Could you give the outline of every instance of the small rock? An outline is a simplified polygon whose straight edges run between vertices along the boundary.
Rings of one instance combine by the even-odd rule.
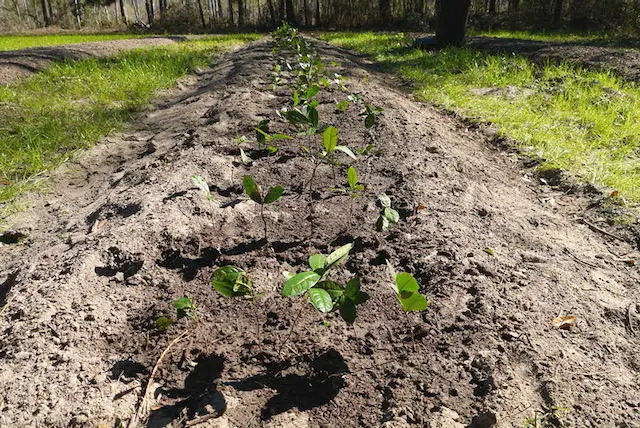
[[[497,423],[497,416],[494,412],[490,411],[484,411],[473,417],[471,423],[469,427],[472,428],[489,428],[494,427]]]
[[[106,374],[102,373],[99,373],[92,378],[91,382],[95,384],[101,384],[105,382],[106,382],[107,378]]]
[[[124,280],[124,273],[122,272],[117,272],[114,277],[116,281],[121,282],[125,281]]]
[[[548,261],[545,257],[538,255],[534,253],[526,252],[522,252],[521,255],[523,262],[530,263],[545,263]]]

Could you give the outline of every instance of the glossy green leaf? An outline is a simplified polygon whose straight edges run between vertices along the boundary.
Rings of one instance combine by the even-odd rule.
[[[313,287],[320,279],[320,275],[315,272],[307,271],[295,275],[287,280],[284,285],[282,292],[283,296],[297,296],[305,293],[309,289]]]
[[[356,156],[351,149],[346,146],[341,145],[337,145],[335,148],[335,149],[344,153],[351,158],[355,160],[357,160],[357,158]]]
[[[253,201],[261,205],[263,202],[260,189],[258,185],[251,176],[245,175],[243,179],[243,186],[245,194],[250,197]]]
[[[325,150],[329,153],[333,152],[337,146],[338,138],[338,130],[332,126],[328,126],[323,133],[323,143]]]
[[[173,305],[177,312],[177,317],[179,318],[186,317],[193,318],[194,314],[192,313],[195,309],[193,302],[190,298],[186,297],[182,297],[174,301]]]
[[[321,288],[327,291],[331,297],[334,302],[336,302],[345,294],[345,289],[342,285],[337,282],[328,280],[323,280],[316,284],[315,288]]]
[[[389,196],[385,194],[381,194],[377,196],[383,208],[386,207],[391,207],[391,201]]]
[[[320,254],[316,254],[309,257],[308,262],[311,269],[315,271],[319,269],[323,269],[326,265],[326,258],[324,255]]]
[[[267,119],[265,119],[260,121],[258,126],[256,129],[256,138],[259,144],[263,145],[266,144],[266,138],[268,135],[269,130],[268,125],[270,121]]]
[[[321,288],[312,288],[308,290],[309,299],[311,303],[315,308],[321,312],[326,313],[330,312],[333,308],[333,302],[329,293],[325,290]]]
[[[347,171],[347,181],[351,189],[354,190],[357,184],[358,178],[356,169],[352,166],[350,166]]]
[[[309,123],[309,119],[304,114],[299,111],[295,109],[293,110],[289,110],[284,113],[285,118],[292,124],[296,125],[301,124],[305,124]]]
[[[411,293],[407,298],[398,296],[397,297],[402,307],[405,312],[414,311],[425,311],[428,307],[428,302],[424,296],[419,293],[415,292],[416,293]]]
[[[405,272],[397,273],[395,280],[396,284],[396,293],[408,292],[412,293],[419,290],[419,285],[415,278],[409,273]]]
[[[327,256],[326,261],[327,268],[331,267],[346,258],[354,245],[353,243],[349,243],[340,247]]]
[[[399,213],[395,210],[391,208],[387,207],[385,207],[383,213],[384,211],[384,217],[392,223],[396,223],[398,222],[400,218]]]
[[[215,290],[225,297],[233,297],[247,295],[251,293],[251,286],[246,272],[234,266],[223,266],[214,270],[211,279],[211,283]]]
[[[283,187],[279,186],[274,187],[270,188],[267,194],[264,199],[264,203],[269,204],[275,202],[280,199],[284,191]]]
[[[376,118],[375,114],[368,114],[365,118],[365,126],[367,129],[371,128],[375,125],[376,119]]]
[[[316,128],[318,127],[319,117],[318,112],[316,108],[310,105],[307,108],[307,114],[308,120],[312,127]]]
[[[270,136],[271,141],[272,140],[290,140],[294,138],[290,136],[285,134],[283,134],[277,133]]]
[[[313,86],[308,87],[306,91],[305,90],[304,98],[307,100],[309,100],[317,94],[320,90],[319,86],[315,85],[311,85]]]
[[[345,300],[340,306],[339,311],[340,316],[342,317],[344,321],[350,324],[354,323],[356,319],[357,315],[356,305],[353,301],[349,300]]]

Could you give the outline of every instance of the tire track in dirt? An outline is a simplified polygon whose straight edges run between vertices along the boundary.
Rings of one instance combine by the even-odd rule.
[[[363,70],[346,51],[319,43],[323,60],[339,64],[330,70],[346,75],[349,91],[360,93],[366,102],[385,108],[374,134],[381,154],[358,161],[368,191],[356,201],[354,222],[348,223],[349,197],[326,190],[333,185],[331,170],[320,168],[315,193],[298,195],[291,189],[308,180],[312,169],[295,144],[282,145],[279,158],[263,158],[257,150],[247,150],[254,160],[250,168],[238,162],[237,136],[252,136],[258,120],[269,117],[274,132],[291,132],[275,113],[291,95],[286,89],[271,90],[269,72],[273,65],[269,41],[261,41],[224,56],[216,67],[192,79],[181,92],[161,100],[126,133],[111,136],[55,176],[52,193],[35,200],[35,208],[14,218],[12,229],[27,236],[19,243],[0,247],[0,284],[7,284],[13,301],[2,315],[0,339],[2,425],[93,426],[132,416],[145,377],[166,345],[188,325],[184,319],[163,335],[154,331],[153,320],[171,312],[171,301],[187,294],[198,304],[198,321],[191,336],[171,351],[158,371],[156,392],[161,393],[151,426],[162,426],[225,410],[217,422],[231,427],[338,426],[493,426],[519,426],[541,406],[571,407],[564,420],[581,427],[639,426],[638,339],[626,326],[628,306],[640,301],[638,269],[620,262],[616,256],[637,251],[629,245],[597,234],[574,218],[588,209],[589,199],[556,187],[539,185],[515,154],[494,149],[483,134],[412,99],[385,83],[386,77]],[[310,253],[326,251],[351,239],[357,246],[341,272],[358,274],[371,298],[362,308],[354,328],[329,315],[326,326],[306,303],[279,298],[283,270],[297,271]],[[206,280],[214,266],[232,262],[248,271],[262,299],[256,304],[229,301],[213,293]],[[357,149],[371,142],[355,107],[338,114],[333,105],[347,95],[334,87],[320,94],[320,122],[339,127],[341,142]],[[394,304],[384,260],[417,276],[432,305],[426,313],[406,318]],[[290,189],[283,199],[267,210],[272,246],[261,241],[262,225],[254,205],[242,197],[241,176],[247,172],[266,186],[281,184]],[[404,219],[387,235],[375,231],[375,194],[387,192]],[[550,320],[564,313],[578,316],[577,326],[567,331],[551,328]],[[205,176],[216,200],[210,202],[189,182],[193,173]],[[303,311],[289,347],[278,353],[277,344],[287,334],[297,311]],[[411,326],[417,339],[411,344]]]

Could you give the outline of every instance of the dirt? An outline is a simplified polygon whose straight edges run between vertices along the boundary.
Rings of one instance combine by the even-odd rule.
[[[0,297],[4,302],[0,340],[0,426],[119,426],[135,414],[153,367],[171,342],[187,330],[186,336],[170,348],[155,373],[147,403],[151,415],[145,426],[274,427],[493,427],[521,426],[535,412],[556,409],[563,421],[577,427],[640,427],[639,279],[637,246],[603,233],[612,230],[599,218],[598,196],[548,178],[543,183],[515,152],[496,146],[486,133],[414,100],[348,52],[318,42],[318,48],[331,71],[346,75],[348,91],[385,110],[370,134],[359,116],[362,104],[338,113],[333,102],[347,97],[336,85],[320,92],[320,123],[339,127],[341,143],[357,149],[375,142],[377,152],[356,161],[366,194],[354,200],[336,189],[330,167],[319,167],[315,182],[308,184],[313,167],[296,142],[319,143],[318,137],[302,137],[282,143],[275,157],[245,145],[253,165],[240,163],[237,138],[245,134],[252,143],[258,121],[268,117],[273,132],[294,132],[275,112],[290,101],[290,90],[271,88],[270,75],[274,63],[269,40],[259,41],[224,56],[214,67],[182,83],[182,89],[161,99],[122,134],[114,134],[54,175],[50,193],[31,197],[32,210],[13,217],[0,250]],[[371,299],[360,307],[355,325],[347,326],[336,314],[321,316],[303,299],[280,297],[284,270],[300,272],[310,254],[327,252],[347,242],[356,243],[349,260],[335,271],[339,277],[359,276]],[[391,291],[387,262],[416,276],[432,305],[425,313],[404,315]],[[214,292],[207,281],[214,267],[231,263],[248,271],[259,300],[227,299]],[[282,200],[267,207],[268,241],[264,240],[258,207],[241,194],[242,175],[251,174],[262,186],[284,185],[287,191]],[[157,317],[173,315],[172,301],[185,295],[195,299],[197,319],[183,318],[162,334],[154,327]],[[375,231],[379,193],[388,193],[402,220],[386,233]],[[190,182],[193,174],[203,175],[212,190],[212,201]],[[578,321],[566,330],[553,327],[551,321],[562,315],[574,315]],[[338,188],[344,180],[344,166],[338,169]]]
[[[123,51],[138,48],[144,48],[172,44],[185,38],[183,37],[153,37],[146,38],[102,41],[23,49],[22,50],[0,51],[0,84],[9,84],[21,78],[27,77],[48,67],[57,61],[106,57],[115,55]]]

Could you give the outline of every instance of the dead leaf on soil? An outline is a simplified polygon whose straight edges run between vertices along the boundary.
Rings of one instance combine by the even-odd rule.
[[[568,329],[576,323],[577,319],[577,317],[570,315],[566,316],[560,316],[555,318],[552,322],[552,326],[559,329],[563,329],[567,330]]]
[[[633,259],[627,259],[629,260],[625,260],[625,263],[630,266],[634,266],[636,264],[637,260]]]
[[[618,196],[618,192],[619,191],[615,190],[611,192],[610,197],[613,198],[614,198]]]

